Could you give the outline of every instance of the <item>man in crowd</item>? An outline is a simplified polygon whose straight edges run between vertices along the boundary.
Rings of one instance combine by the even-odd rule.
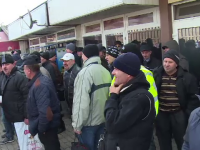
[[[2,58],[2,68],[4,73],[1,78],[1,85],[2,103],[2,107],[4,112],[5,118],[6,137],[4,139],[0,144],[4,144],[9,143],[14,141],[14,136],[13,138],[14,132],[13,127],[13,123],[18,122],[22,122],[27,118],[26,107],[26,103],[28,92],[28,90],[26,86],[27,85],[27,81],[26,77],[19,72],[16,67],[13,59],[11,55],[7,54],[4,54]]]
[[[97,44],[97,45],[99,52],[99,58],[100,56],[102,66],[105,68],[109,71],[108,63],[105,58],[106,49],[103,45],[102,47],[102,44]]]
[[[55,86],[56,88],[56,73],[54,69],[54,68],[49,60],[49,52],[44,52],[40,54],[41,62],[43,67],[48,71]]]
[[[112,47],[108,47],[106,51],[106,55],[105,59],[106,59],[109,65],[110,71],[111,75],[112,74],[112,72],[114,69],[113,63],[116,58],[118,57],[120,52],[118,48],[114,46],[110,46]],[[112,76],[113,79],[113,75],[110,76]]]
[[[152,56],[151,57],[152,53],[150,46],[149,47],[146,43],[145,45],[141,45],[140,50],[144,60],[143,64],[145,68],[146,68],[151,71],[153,71],[153,70],[161,65],[161,62],[157,59]]]
[[[151,141],[153,132],[153,125],[156,113],[154,107],[154,99],[150,92],[148,92],[149,84],[146,79],[144,74],[140,70],[140,66],[141,64],[139,58],[135,54],[131,53],[126,53],[118,57],[114,62],[114,66],[115,68],[112,73],[116,78],[114,85],[110,87],[110,93],[111,93],[110,97],[106,103],[105,107],[106,127],[107,134],[106,139],[106,149],[111,150],[121,149],[122,150],[131,150],[135,149],[140,150],[148,150],[150,146]]]
[[[66,53],[61,59],[63,61],[63,65],[65,69],[64,75],[63,75],[65,98],[66,102],[67,102],[70,114],[71,116],[72,114],[72,108],[74,92],[74,82],[78,73],[79,72],[81,68],[79,67],[78,66],[75,62],[75,60],[74,55],[70,53]]]
[[[29,92],[29,96],[27,102],[27,107],[29,119],[29,130],[33,138],[37,133],[38,135],[40,140],[44,146],[46,150],[60,150],[60,145],[57,133],[57,129],[59,125],[60,121],[60,115],[59,102],[54,85],[51,79],[41,74],[40,69],[40,67],[38,63],[38,57],[35,55],[30,55],[25,59],[24,64],[24,71],[26,75],[26,77],[30,80],[28,84]]]
[[[76,64],[80,67],[81,67],[82,63],[80,62],[82,62],[80,57],[77,55],[76,48],[75,44],[71,43],[70,43],[66,45],[66,52],[69,53],[73,54],[74,55]]]
[[[178,44],[175,40],[171,40],[169,41],[165,44],[164,45],[163,47],[162,47],[165,53],[170,50],[174,50],[178,52],[179,56],[179,66],[183,68],[184,70],[189,71],[189,66],[188,61],[185,56],[184,57],[181,53],[180,55],[180,49]]]
[[[115,45],[118,49],[121,49],[123,45],[121,42],[122,41],[117,41],[116,40]]]
[[[83,49],[83,53],[82,58],[84,62],[82,70],[78,74],[75,80],[74,89],[73,107],[72,118],[72,124],[74,131],[77,135],[80,142],[88,146],[89,150],[97,150],[97,144],[101,133],[102,135],[105,125],[104,126],[105,119],[103,114],[105,102],[108,98],[109,92],[109,88],[111,81],[111,77],[109,71],[104,68],[101,64],[101,62],[97,45],[90,44]]]
[[[200,106],[200,103],[197,96],[194,94],[198,94],[198,90],[195,78],[191,74],[184,70],[179,66],[179,62],[180,58],[178,52],[174,50],[169,50],[164,54],[163,59],[163,66],[159,67],[154,73],[154,77],[158,91],[159,99],[159,112],[156,121],[155,126],[156,124],[156,130],[160,147],[161,150],[172,150],[171,140],[173,135],[177,145],[178,150],[181,150],[183,143],[183,138],[187,125],[187,121],[191,112],[196,108]]]
[[[77,54],[80,58],[81,60],[81,68],[83,64],[82,55],[83,47],[77,47]]]

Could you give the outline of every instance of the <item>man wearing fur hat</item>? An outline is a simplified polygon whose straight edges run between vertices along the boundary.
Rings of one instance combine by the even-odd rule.
[[[200,106],[200,103],[197,96],[194,94],[198,94],[198,90],[195,78],[189,73],[180,67],[179,66],[179,62],[180,58],[178,52],[174,50],[169,50],[164,54],[163,59],[163,65],[156,70],[155,69],[154,76],[158,92],[159,106],[159,111],[158,115],[156,119],[156,130],[160,147],[160,150],[172,150],[171,140],[173,135],[177,145],[178,150],[182,150],[181,149],[183,142],[183,138],[187,125],[187,121],[190,114],[194,109]]]

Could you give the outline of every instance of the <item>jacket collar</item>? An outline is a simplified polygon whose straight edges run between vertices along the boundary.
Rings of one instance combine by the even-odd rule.
[[[83,68],[88,66],[89,65],[94,63],[101,64],[101,62],[100,57],[96,56],[94,57],[92,57],[85,61],[83,67]]]
[[[36,74],[31,80],[30,79],[27,85],[29,89],[30,88],[31,88],[34,83],[37,79],[38,77],[42,75],[40,71],[37,73]]]

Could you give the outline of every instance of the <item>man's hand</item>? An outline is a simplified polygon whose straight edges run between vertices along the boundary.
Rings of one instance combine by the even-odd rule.
[[[116,87],[115,85],[114,87],[114,85],[110,87],[110,93],[112,93],[119,94],[123,86],[123,84],[120,84],[120,85]]]
[[[83,132],[75,130],[74,131],[75,133],[79,135]]]
[[[29,125],[29,120],[28,119],[24,119],[24,123],[27,125]]]

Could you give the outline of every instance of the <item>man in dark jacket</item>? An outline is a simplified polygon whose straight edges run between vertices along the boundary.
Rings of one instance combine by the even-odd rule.
[[[120,52],[118,48],[114,46],[110,46],[112,47],[108,47],[106,51],[106,55],[105,59],[106,59],[109,65],[110,71],[112,78],[113,78],[112,72],[114,69],[113,63],[116,58],[118,57]]]
[[[37,133],[38,135],[40,140],[43,144],[46,150],[60,150],[60,144],[58,139],[57,130],[60,120],[60,115],[59,102],[54,85],[51,79],[41,74],[40,69],[40,67],[38,63],[38,57],[35,55],[31,55],[24,59],[24,71],[26,75],[26,77],[31,80],[28,82],[29,94],[27,102],[27,108],[29,123],[29,130],[33,138]]]
[[[151,141],[153,132],[153,125],[156,113],[155,112],[154,103],[154,99],[148,91],[150,85],[147,81],[144,74],[140,70],[140,66],[141,64],[139,58],[135,54],[131,53],[121,54],[114,62],[114,68],[113,73],[116,77],[114,86],[110,87],[110,93],[111,93],[110,97],[107,101],[105,107],[106,128],[107,132],[106,141],[106,149],[110,150],[114,150],[118,149],[123,150],[148,150],[150,146]]]
[[[11,136],[5,138],[0,144],[5,144],[13,141],[13,132],[12,128],[13,128],[11,123],[19,122],[23,122],[26,117],[27,119],[26,108],[26,101],[28,93],[28,90],[26,86],[27,82],[27,81],[26,77],[19,72],[15,66],[14,60],[13,59],[11,55],[7,54],[4,54],[2,58],[2,68],[4,73],[3,74],[1,80],[2,103],[2,107],[4,112],[5,118],[8,123],[7,124],[6,131],[10,133],[8,134]]]
[[[69,53],[70,53],[74,55],[76,64],[80,67],[82,66],[82,62],[81,57],[78,56],[76,51],[76,47],[75,44],[71,43],[70,43],[66,45],[66,52]]]
[[[152,52],[150,46],[149,47],[146,43],[144,46],[143,44],[140,48],[141,53],[144,59],[143,66],[144,64],[144,67],[151,71],[152,71],[156,68],[160,66],[161,66],[161,61],[160,61],[153,56],[152,57]]]
[[[97,46],[99,50],[99,57],[101,58],[101,62],[102,66],[108,70],[109,71],[110,70],[108,64],[108,63],[105,58],[106,49],[103,45],[102,47],[102,44],[97,44]]]
[[[48,71],[55,86],[56,88],[56,73],[53,66],[49,60],[49,52],[43,52],[45,53],[41,53],[40,55],[42,66]]]
[[[197,96],[198,90],[195,78],[191,74],[179,67],[179,60],[180,60],[178,52],[174,50],[170,50],[164,54],[163,59],[163,66],[159,67],[154,73],[154,77],[156,84],[158,92],[159,106],[159,112],[156,121],[155,126],[156,124],[156,130],[160,147],[161,150],[172,150],[171,139],[173,135],[177,145],[178,150],[182,150],[181,149],[183,142],[183,138],[187,125],[187,121],[190,114],[194,109],[200,106],[200,103]]]
[[[74,92],[74,82],[76,77],[78,73],[81,69],[75,62],[75,60],[74,55],[70,53],[66,53],[61,59],[63,61],[63,65],[65,69],[64,75],[63,75],[65,98],[66,102],[67,102],[70,114],[71,116],[72,114],[72,108]]]

